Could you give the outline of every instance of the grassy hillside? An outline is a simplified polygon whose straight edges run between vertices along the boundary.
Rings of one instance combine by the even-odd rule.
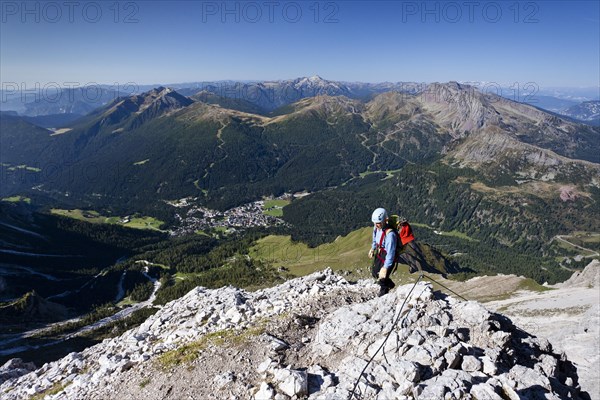
[[[343,273],[348,273],[355,278],[363,278],[370,277],[370,269],[373,261],[366,256],[371,245],[372,227],[366,227],[354,231],[344,236],[339,236],[332,242],[322,244],[316,247],[310,247],[303,243],[292,241],[291,236],[275,235],[270,235],[260,239],[251,247],[248,253],[251,258],[261,261],[288,272],[294,276],[303,276],[328,267]],[[437,272],[442,273],[457,272],[457,266],[450,260],[436,249],[426,244],[421,243],[422,252],[429,267],[427,272]],[[408,274],[408,266],[400,264],[395,276],[405,278]]]
[[[51,209],[51,213],[57,215],[91,223],[97,223],[114,224],[130,228],[139,229],[144,229],[160,231],[160,227],[164,224],[164,222],[151,217],[138,216],[130,217],[131,216],[124,217],[112,216],[110,217],[104,216],[95,211],[86,211],[78,209],[71,210]]]
[[[336,271],[344,270],[349,271],[357,271],[369,266],[371,262],[367,256],[372,232],[372,228],[365,228],[353,232],[343,237],[338,237],[335,241],[312,248],[303,243],[292,241],[290,236],[283,236],[269,235],[259,240],[249,251],[250,256],[259,260],[271,263],[275,267],[286,267],[293,276],[303,276],[322,269],[329,267]]]
[[[600,199],[581,198],[571,202],[564,202],[556,194],[554,198],[541,197],[524,191],[516,190],[500,196],[491,197],[474,189],[463,177],[469,177],[468,172],[440,165],[428,168],[408,166],[391,178],[372,175],[357,179],[345,186],[299,199],[284,209],[284,218],[294,226],[292,240],[305,242],[314,247],[369,224],[368,219],[373,209],[382,206],[394,213],[402,214],[410,220],[426,224],[416,232],[419,240],[427,242],[449,254],[459,254],[454,258],[461,266],[482,273],[497,272],[523,274],[542,283],[546,281],[553,283],[566,279],[571,273],[562,269],[554,257],[560,254],[559,247],[548,244],[555,235],[572,232],[577,227],[586,227],[587,231],[600,232],[599,220],[595,217]],[[478,175],[474,174],[468,179],[476,180]],[[440,236],[433,231],[444,232]]]

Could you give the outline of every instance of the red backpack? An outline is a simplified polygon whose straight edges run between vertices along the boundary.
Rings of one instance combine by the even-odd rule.
[[[397,215],[392,215],[388,218],[387,227],[384,231],[380,239],[378,246],[378,248],[382,248],[383,241],[385,240],[385,236],[391,232],[395,232],[399,239],[396,248],[394,259],[394,264],[398,263],[400,254],[402,254],[405,250],[405,245],[415,239],[410,225],[406,219],[402,219]],[[383,263],[383,261],[379,255],[376,256],[379,258]]]

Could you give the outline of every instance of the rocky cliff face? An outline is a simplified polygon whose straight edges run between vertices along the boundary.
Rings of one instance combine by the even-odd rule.
[[[390,92],[379,95],[365,105],[364,120],[370,122],[379,132],[378,142],[397,142],[396,148],[401,149],[403,157],[410,156],[414,146],[421,157],[425,149],[434,149],[436,153],[443,153],[448,163],[483,171],[488,176],[508,175],[523,180],[531,179],[572,181],[580,179],[588,183],[598,171],[598,157],[586,149],[597,147],[598,133],[590,127],[570,122],[531,106],[506,99],[491,93],[485,93],[474,87],[453,82],[443,84],[437,83],[430,84],[417,94]]]
[[[3,366],[6,381],[0,386],[3,400],[25,399],[44,392],[48,399],[162,399],[167,398],[230,399],[348,399],[356,384],[355,399],[456,399],[589,398],[579,389],[577,372],[569,361],[554,353],[548,341],[533,336],[515,326],[507,317],[490,312],[477,302],[462,302],[434,291],[429,283],[407,284],[380,298],[373,298],[377,288],[370,280],[352,284],[327,270],[252,293],[230,287],[213,290],[196,288],[181,299],[169,303],[142,325],[122,335],[18,377],[6,373],[10,366]],[[22,373],[28,369],[19,363]]]
[[[492,310],[500,310],[516,324],[534,335],[546,338],[551,342],[555,351],[564,354],[576,366],[580,384],[590,395],[593,400],[600,400],[600,384],[598,367],[600,363],[600,261],[592,260],[583,271],[574,272],[571,278],[562,283],[552,286],[552,290],[537,292],[524,291],[515,293],[509,298],[486,303],[486,307]]]

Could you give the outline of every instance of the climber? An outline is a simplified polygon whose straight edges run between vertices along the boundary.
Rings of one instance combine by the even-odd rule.
[[[372,215],[372,221],[374,225],[372,244],[368,254],[370,258],[374,258],[371,271],[374,278],[378,280],[378,284],[380,285],[379,296],[387,294],[395,285],[390,278],[392,272],[395,265],[396,248],[398,239],[396,231],[388,226],[388,215],[385,209],[381,208],[377,208]]]

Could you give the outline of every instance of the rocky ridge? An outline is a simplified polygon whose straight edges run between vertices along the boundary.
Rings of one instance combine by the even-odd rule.
[[[99,122],[101,126],[110,126],[118,124],[135,116],[129,123],[128,129],[133,129],[154,118],[159,116],[166,115],[186,107],[192,104],[194,101],[181,95],[169,88],[159,87],[155,89],[143,94],[118,99],[110,105],[108,110],[104,113],[102,118]]]
[[[564,353],[576,367],[581,387],[589,394],[592,400],[600,400],[600,372],[598,367],[600,363],[600,261],[594,260],[581,271],[574,272],[571,278],[560,284],[550,286],[551,290],[539,292],[519,291],[513,294],[510,298],[495,300],[485,304],[486,308],[499,312],[510,317],[513,322],[533,334],[548,339],[557,353]]]
[[[7,400],[26,399],[35,394],[47,393],[46,399],[160,399],[173,398],[224,399],[348,399],[357,380],[356,399],[452,399],[589,398],[579,389],[576,369],[567,359],[554,353],[548,341],[531,335],[517,327],[506,317],[490,312],[477,302],[462,302],[434,291],[429,283],[407,284],[380,298],[373,298],[377,288],[370,280],[352,284],[327,269],[268,289],[250,292],[230,287],[213,290],[196,288],[180,299],[170,302],[140,326],[79,353],[74,353],[23,376],[5,375],[0,392]],[[165,364],[165,360],[175,355],[185,356],[185,362]],[[398,323],[393,323],[405,299]],[[359,374],[372,357],[364,375]],[[12,360],[25,373],[27,368]]]

